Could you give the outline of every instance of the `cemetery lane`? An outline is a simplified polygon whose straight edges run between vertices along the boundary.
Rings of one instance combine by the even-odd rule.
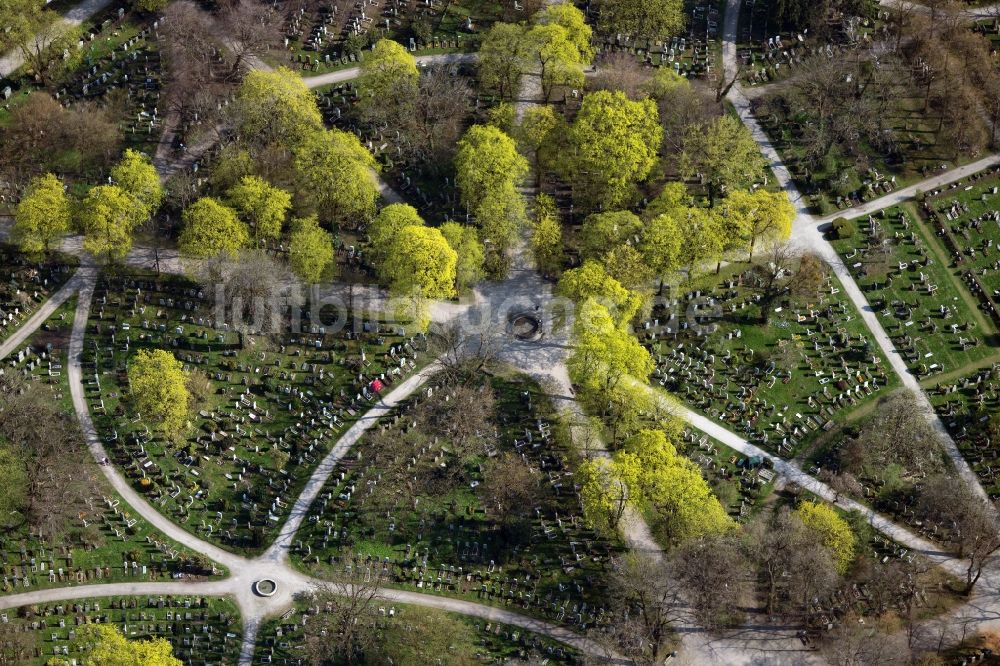
[[[80,24],[112,3],[111,0],[84,0],[66,12],[59,21],[66,29]],[[23,57],[19,50],[14,50],[0,57],[0,78],[8,77],[25,63]]]
[[[965,8],[958,11],[959,15],[964,16],[967,20],[972,21],[1000,16],[1000,4],[993,4],[980,7]],[[884,7],[910,9],[926,13],[930,13],[934,11],[931,7],[919,2],[911,2],[908,0],[879,0],[879,4]],[[939,12],[943,10],[938,9]]]
[[[357,78],[360,73],[360,67],[352,67],[314,76],[307,76],[302,78],[305,83],[311,89],[345,82]],[[473,53],[452,53],[443,54],[416,56],[415,59],[418,67],[425,67],[431,65],[454,64],[475,62],[477,54]]]
[[[743,93],[740,85],[736,82],[727,97],[768,161],[769,166],[797,212],[790,243],[800,249],[814,252],[829,264],[877,342],[905,387],[914,392],[924,416],[935,430],[955,468],[970,488],[981,497],[987,497],[976,476],[950,436],[915,377],[908,369],[849,270],[819,228],[819,220],[809,212],[809,206],[794,182],[780,155],[752,112],[749,101]],[[724,71],[729,75],[737,71],[735,39],[740,8],[740,0],[728,0],[724,23],[723,40]],[[926,181],[918,186],[925,190],[928,186]]]
[[[40,307],[37,312],[26,321],[9,337],[0,346],[0,360],[4,359],[16,350],[64,303],[90,278],[87,268],[80,268],[66,284]]]

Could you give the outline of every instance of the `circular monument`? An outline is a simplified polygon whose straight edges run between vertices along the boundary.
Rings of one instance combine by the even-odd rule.
[[[521,313],[512,316],[510,320],[509,329],[510,334],[516,339],[524,341],[535,341],[541,338],[542,334],[542,325],[540,320],[536,315],[529,313]]]
[[[264,597],[271,597],[276,593],[277,585],[275,581],[270,579],[261,579],[253,583],[253,591],[258,595]]]

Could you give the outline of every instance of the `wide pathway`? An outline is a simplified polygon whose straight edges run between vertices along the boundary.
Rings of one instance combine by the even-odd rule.
[[[17,328],[0,346],[0,360],[4,359],[20,347],[48,318],[80,288],[86,279],[83,272],[78,270],[63,286],[60,290],[54,294],[30,317]]]

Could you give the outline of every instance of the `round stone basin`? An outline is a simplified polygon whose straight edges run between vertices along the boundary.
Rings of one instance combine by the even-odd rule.
[[[261,579],[253,583],[253,591],[258,595],[264,597],[271,597],[277,592],[277,585],[275,581],[270,579]]]

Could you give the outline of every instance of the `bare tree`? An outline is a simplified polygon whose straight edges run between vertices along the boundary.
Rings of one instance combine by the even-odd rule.
[[[606,632],[615,649],[641,666],[660,664],[671,650],[671,625],[683,616],[683,603],[680,593],[680,586],[670,580],[668,563],[661,559],[633,553],[612,560],[608,596],[612,603],[612,612]]]
[[[350,563],[350,572],[346,568],[336,576],[335,582],[318,585],[308,597],[308,602],[315,614],[304,623],[303,648],[309,662],[315,666],[320,666],[336,659],[347,664],[364,663],[365,653],[377,646],[380,594],[379,587],[382,582],[381,567],[376,564],[368,564],[349,556],[344,558],[344,563]]]
[[[222,11],[220,18],[221,26],[227,39],[227,46],[234,56],[226,78],[239,81],[246,68],[254,66],[259,62],[259,58],[266,54],[278,41],[280,21],[275,12],[269,5],[252,0],[238,0]]]
[[[457,143],[465,127],[465,120],[469,114],[471,91],[464,77],[452,75],[448,66],[439,66],[422,72],[415,96],[399,109],[397,117],[390,122],[390,127],[396,125],[400,132],[403,156],[413,161],[423,169],[432,172],[440,172],[450,166]]]
[[[883,470],[887,466],[894,464],[901,466],[905,474],[921,476],[934,473],[942,469],[944,464],[943,452],[939,438],[922,413],[923,408],[910,391],[899,391],[879,400],[878,407],[868,421],[863,425],[857,439],[842,451],[841,461],[846,470],[855,474],[865,471]],[[857,447],[858,451],[852,454],[851,447]]]
[[[683,543],[672,555],[671,570],[674,577],[683,588],[685,597],[694,607],[699,624],[708,628],[737,625],[743,621],[739,609],[744,593],[743,587],[748,577],[749,565],[734,534],[705,536]]]
[[[454,380],[480,375],[481,370],[495,361],[501,348],[502,340],[495,326],[489,324],[483,328],[466,328],[459,319],[443,323],[434,323],[430,331],[428,347],[449,376]]]
[[[540,473],[532,468],[516,454],[507,451],[489,463],[484,475],[485,480],[480,487],[487,513],[501,524],[508,536],[515,538],[529,535],[527,520],[531,515],[541,496]]]
[[[909,663],[909,653],[904,636],[877,622],[866,621],[850,612],[824,638],[822,650],[827,662],[833,666],[900,666]]]
[[[595,90],[623,91],[630,99],[636,100],[646,96],[643,87],[650,78],[649,74],[632,54],[617,51],[613,51],[601,57],[596,66],[596,72],[588,79],[589,87]]]

